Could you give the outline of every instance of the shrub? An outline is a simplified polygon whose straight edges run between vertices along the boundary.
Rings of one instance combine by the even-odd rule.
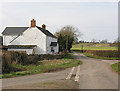
[[[17,52],[9,52],[11,57],[11,63],[16,62],[14,63],[18,63],[18,61],[19,53]]]
[[[2,73],[8,73],[16,71],[20,70],[11,66],[11,57],[9,52],[5,51],[4,50],[2,57]]]
[[[61,55],[57,55],[43,54],[38,55],[38,54],[27,55],[26,53],[20,52],[13,52],[15,51],[8,52],[6,51],[8,55],[7,54],[5,58],[2,58],[6,61],[4,61],[6,64],[5,68],[7,66],[8,68],[8,64],[7,61],[11,64],[19,64],[26,65],[33,64],[37,64],[38,61],[43,60],[49,60],[56,59],[60,59],[63,57]]]
[[[27,64],[28,58],[27,54],[25,53],[13,52],[9,52],[11,56],[11,60],[12,64],[13,62],[22,64],[23,65]]]
[[[32,54],[27,57],[35,57],[35,59],[40,61],[41,60],[48,60],[57,59],[61,59],[62,57],[62,55],[57,55],[45,54]]]
[[[19,59],[19,63],[23,64],[21,65],[25,65],[29,64],[28,60],[29,62],[28,57],[26,53],[21,53]]]
[[[38,54],[27,55],[26,53],[12,52],[5,51],[1,54],[3,54],[2,59],[2,71],[3,73],[7,73],[19,71],[23,71],[25,69],[20,69],[19,67],[19,69],[16,67],[14,67],[10,64],[20,64],[24,65],[35,64],[35,65],[39,62],[37,61],[44,60],[59,59],[63,57],[60,55],[56,55],[44,54],[36,55]]]
[[[4,52],[2,56],[2,72],[7,73],[9,73],[11,68],[9,64],[10,62],[10,55],[6,52]]]
[[[37,64],[38,61],[40,61],[40,59],[38,55],[30,55],[32,56],[28,56],[28,59],[27,64]]]

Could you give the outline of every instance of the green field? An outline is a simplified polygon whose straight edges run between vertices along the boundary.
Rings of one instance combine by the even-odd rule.
[[[117,46],[108,44],[104,44],[94,43],[96,44],[90,43],[79,43],[81,44],[76,44],[72,46],[71,50],[82,50],[82,44],[83,46],[83,50],[117,50],[118,49]]]
[[[74,46],[70,49],[77,52],[81,52],[85,55],[89,57],[101,59],[112,59],[110,60],[120,59],[119,57],[118,59],[119,54],[118,53],[118,49],[117,44],[110,44],[106,43],[108,44],[100,43],[81,43],[77,44],[73,45]],[[83,52],[82,49],[82,45],[83,47]]]

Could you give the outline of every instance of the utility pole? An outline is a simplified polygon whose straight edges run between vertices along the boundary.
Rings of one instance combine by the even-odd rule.
[[[66,51],[68,51],[68,35],[65,37],[67,38],[66,41]]]
[[[83,52],[83,44],[82,46],[81,50],[82,48],[82,54]]]

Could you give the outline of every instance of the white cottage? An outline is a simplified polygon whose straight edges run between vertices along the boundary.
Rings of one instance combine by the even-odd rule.
[[[33,20],[31,20],[31,26],[29,27],[6,27],[4,31],[2,32],[3,38],[3,46],[7,46],[8,47],[8,51],[26,51],[27,54],[47,54],[58,53],[58,47],[57,38],[51,33],[47,30],[46,29],[46,25],[43,24],[42,27],[43,28],[36,26],[36,22],[33,18]]]

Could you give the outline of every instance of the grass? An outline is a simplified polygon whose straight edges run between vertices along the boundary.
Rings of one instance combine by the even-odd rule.
[[[71,50],[76,51],[80,52],[78,51],[84,50],[84,53],[83,54],[87,56],[92,58],[103,59],[116,60],[117,58],[117,60],[120,59],[119,57],[118,59],[118,53],[117,52],[118,48],[116,43],[116,46],[115,44],[111,44],[107,43],[109,44],[99,43],[79,43],[81,44],[76,44],[72,46]],[[83,45],[83,49],[82,48]]]
[[[94,56],[90,54],[85,52],[86,53],[82,53],[86,56],[92,58],[100,59],[113,60],[119,60],[120,58],[115,58],[117,57],[112,58],[108,57],[102,57]]]
[[[72,57],[73,53],[69,53],[62,59],[74,59]]]
[[[2,78],[8,78],[22,76],[26,75],[35,74],[49,72],[56,71],[71,67],[80,65],[81,63],[82,65],[82,62],[78,60],[74,59],[70,56],[72,56],[72,54],[68,54],[65,58],[57,60],[44,60],[37,63],[39,64],[35,65],[27,65],[15,64],[11,64],[11,66],[12,66],[19,69],[19,68],[24,70],[25,71],[11,72],[8,74],[4,74],[3,73]]]
[[[72,46],[71,50],[82,50],[82,44],[83,46],[83,50],[118,50],[117,46],[110,46],[110,44],[100,44],[96,43],[98,44],[88,43],[79,43],[81,44],[76,44]]]
[[[120,74],[120,67],[119,69],[120,65],[120,62],[116,63],[111,65],[112,69],[113,69]]]

